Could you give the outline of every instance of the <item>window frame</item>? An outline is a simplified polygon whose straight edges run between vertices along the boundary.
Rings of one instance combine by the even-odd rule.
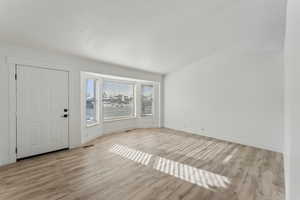
[[[131,81],[119,79],[109,78],[103,78],[102,84],[101,87],[101,95],[102,113],[102,118],[103,122],[110,122],[124,120],[133,119],[137,118],[137,82],[135,81]],[[133,87],[133,104],[134,102],[133,109],[133,114],[130,116],[123,116],[108,118],[105,119],[104,112],[103,94],[104,92],[104,84],[106,81],[113,82],[119,84],[125,84],[132,85]]]
[[[100,106],[99,93],[98,91],[100,87],[99,88],[100,83],[100,79],[98,77],[90,75],[86,75],[84,78],[84,116],[85,126],[88,127],[92,127],[100,124]],[[95,82],[95,95],[96,117],[95,121],[87,120],[86,117],[87,117],[86,113],[87,111],[86,106],[86,102],[87,90],[86,92],[87,86],[87,81],[90,80],[94,80]]]
[[[141,101],[140,106],[141,111],[140,112],[141,117],[152,117],[154,116],[155,106],[155,88],[154,84],[142,83],[141,82],[140,91],[140,97]],[[143,88],[144,86],[149,87],[149,86],[152,87],[152,113],[150,114],[143,114],[143,111],[142,106],[143,106],[142,102],[143,96]]]

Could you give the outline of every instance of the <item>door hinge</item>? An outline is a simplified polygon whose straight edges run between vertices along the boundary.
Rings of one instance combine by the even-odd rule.
[[[17,80],[17,74],[15,74],[15,80]]]
[[[17,154],[18,153],[18,149],[16,147],[15,149],[15,153]]]

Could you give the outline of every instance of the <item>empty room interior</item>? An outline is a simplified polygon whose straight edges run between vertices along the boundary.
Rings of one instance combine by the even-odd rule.
[[[151,1],[125,0],[38,0],[0,0],[0,200],[300,200],[300,100],[300,0],[155,0]]]

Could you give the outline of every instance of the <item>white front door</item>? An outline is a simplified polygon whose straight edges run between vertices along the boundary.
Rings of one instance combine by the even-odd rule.
[[[68,95],[69,91],[68,82],[68,72],[29,66],[25,66],[17,65],[16,69],[17,73],[17,154],[17,158],[21,158],[53,151],[70,147],[69,146],[68,127],[68,113],[69,109],[68,104]]]

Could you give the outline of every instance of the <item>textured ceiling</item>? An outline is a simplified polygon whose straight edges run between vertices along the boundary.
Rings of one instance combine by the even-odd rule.
[[[228,47],[248,43],[253,43],[279,49],[283,48],[284,34],[285,8],[286,2],[282,0],[157,0],[144,1],[140,0],[22,0],[0,0],[0,40],[8,43],[36,48],[43,48],[65,53],[97,60],[105,61],[144,70],[161,73],[167,73],[198,61],[203,58],[212,54],[220,49],[224,50]]]

